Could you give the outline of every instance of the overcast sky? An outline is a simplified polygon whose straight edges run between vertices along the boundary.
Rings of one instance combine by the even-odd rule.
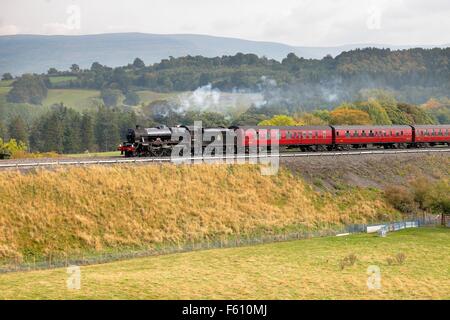
[[[192,33],[234,37],[253,40],[272,41],[301,46],[326,46],[346,44],[365,43],[408,45],[450,44],[450,0],[266,0],[112,0],[0,0],[0,35],[21,34],[88,34],[122,32],[169,33]]]

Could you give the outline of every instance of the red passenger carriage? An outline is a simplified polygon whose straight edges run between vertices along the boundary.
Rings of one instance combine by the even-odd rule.
[[[427,145],[433,146],[439,144],[445,144],[450,145],[450,125],[414,125],[414,141],[417,146],[429,146]]]
[[[244,146],[248,148],[267,145],[270,146],[273,140],[278,139],[280,148],[290,149],[291,148],[299,148],[302,150],[323,150],[331,148],[333,139],[331,126],[253,126],[243,126],[234,128],[240,138]]]
[[[333,137],[334,139],[333,144],[338,148],[346,149],[351,148],[365,148],[369,146],[375,146],[388,148],[403,147],[409,146],[413,141],[413,130],[411,126],[404,125],[390,126],[359,126],[349,125],[347,126],[332,126],[333,130]]]

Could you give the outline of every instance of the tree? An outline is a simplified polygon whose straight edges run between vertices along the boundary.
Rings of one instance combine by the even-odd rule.
[[[285,115],[276,115],[270,119],[262,121],[258,124],[261,126],[293,126],[297,125],[297,124],[293,118],[289,116]]]
[[[446,98],[447,99],[442,99],[438,100],[434,99],[430,99],[424,104],[420,107],[428,114],[438,123],[441,124],[449,124],[450,122],[450,99]]]
[[[6,140],[7,129],[3,121],[0,120],[0,139],[5,140]]]
[[[96,62],[94,62],[91,66],[90,70],[94,72],[99,72],[103,71],[103,67],[104,68],[100,63]]]
[[[412,124],[411,119],[403,112],[399,109],[397,103],[385,102],[381,102],[383,107],[386,111],[393,125],[407,125]]]
[[[431,116],[426,113],[426,111],[421,108],[417,106],[405,103],[398,103],[397,105],[398,109],[404,113],[405,113],[408,118],[409,124],[433,124],[435,123]]]
[[[56,75],[58,74],[58,70],[55,68],[50,68],[47,72],[48,75]]]
[[[12,156],[14,158],[18,153],[23,154],[26,152],[27,148],[26,144],[20,141],[18,142],[14,139],[9,140],[6,144],[1,137],[0,138],[0,159],[3,159],[8,158]]]
[[[436,213],[441,214],[450,214],[450,184],[449,180],[442,179],[437,182],[431,187],[429,191],[429,195],[424,204],[428,208],[429,208]]]
[[[4,73],[2,77],[2,80],[6,81],[13,80],[13,76],[9,73]]]
[[[360,110],[349,109],[345,108],[340,108],[342,109],[337,109],[330,112],[331,119],[329,124],[338,125],[368,125],[372,123],[368,113]]]
[[[7,96],[7,101],[15,103],[22,103],[41,104],[43,100],[47,97],[48,90],[43,79],[39,76],[26,74],[28,75],[24,75],[13,83],[13,88],[9,92]]]
[[[309,113],[304,113],[299,117],[297,121],[299,125],[327,125],[328,123],[319,117],[313,114]]]
[[[59,153],[64,153],[64,124],[62,120],[54,110],[40,121],[42,121],[41,127],[38,133],[40,133],[40,151],[49,152],[51,151]]]
[[[130,91],[126,94],[124,102],[125,104],[130,106],[134,106],[138,105],[140,101],[140,97],[139,96],[136,92],[132,91]]]
[[[118,103],[120,98],[122,95],[120,90],[106,89],[105,89],[101,91],[101,96],[104,103],[107,107],[117,106]]]
[[[329,123],[331,119],[330,112],[327,110],[317,110],[313,112],[313,115],[319,118],[326,123]]]
[[[82,150],[87,150],[91,151],[94,150],[95,139],[94,134],[93,120],[91,116],[90,115],[86,113],[87,114],[83,114],[81,122],[81,138]]]
[[[78,153],[82,151],[81,138],[81,117],[79,113],[74,111],[74,110],[63,107],[65,108],[61,110],[63,121],[63,129],[64,133],[63,140],[63,153]]]
[[[373,124],[382,125],[391,125],[392,123],[386,111],[377,100],[371,98],[367,101],[356,103],[354,106],[355,109],[367,112]]]
[[[20,141],[26,143],[28,143],[28,133],[26,124],[20,116],[15,116],[11,121],[8,128],[9,136],[10,139],[15,139],[16,141]]]
[[[71,72],[73,73],[77,73],[81,70],[80,69],[79,65],[76,64],[72,64],[70,68]]]
[[[120,141],[119,128],[117,122],[116,115],[113,110],[103,107],[99,108],[95,122],[95,133],[96,141],[100,151],[110,151],[116,149]]]
[[[144,61],[139,58],[136,58],[133,63],[133,67],[134,67],[138,69],[145,68],[145,64]]]

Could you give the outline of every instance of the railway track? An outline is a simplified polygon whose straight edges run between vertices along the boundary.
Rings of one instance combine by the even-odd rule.
[[[377,155],[406,154],[426,154],[450,152],[450,148],[435,148],[431,149],[395,150],[375,150],[353,151],[310,152],[297,153],[291,152],[277,154],[259,155],[235,155],[231,157],[221,156],[223,157],[190,157],[173,159],[169,157],[157,158],[135,158],[131,159],[127,158],[102,159],[84,160],[68,160],[68,159],[49,161],[50,160],[20,161],[11,161],[11,160],[0,162],[0,170],[4,169],[39,168],[39,167],[46,168],[52,167],[75,166],[100,165],[129,164],[164,163],[208,163],[216,161],[226,161],[232,163],[236,161],[242,161],[254,159],[264,159],[276,157],[283,158],[327,157],[346,156]]]

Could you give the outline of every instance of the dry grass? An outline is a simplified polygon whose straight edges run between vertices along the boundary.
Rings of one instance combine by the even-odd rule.
[[[81,268],[81,290],[67,290],[66,285],[67,274],[65,269],[0,275],[0,299],[450,299],[450,229],[436,228],[422,228],[391,233],[385,238],[369,235],[358,235],[305,240],[240,248],[212,250],[145,258]],[[381,273],[381,290],[369,290],[366,284],[368,278],[367,269],[370,265],[379,265]],[[389,265],[385,259],[403,252],[409,257],[402,264]],[[339,266],[340,261],[351,253],[358,257],[354,264],[341,270]]]
[[[12,159],[27,159],[46,158],[58,158],[62,156],[55,152],[34,153],[19,150],[18,151],[14,151],[11,156]]]
[[[187,241],[199,241],[229,236],[282,231],[291,228],[321,228],[338,224],[361,223],[398,217],[393,209],[384,202],[380,192],[368,189],[349,189],[341,192],[337,195],[317,193],[301,179],[284,170],[275,176],[262,176],[256,166],[197,165],[193,166],[157,165],[153,166],[122,166],[61,169],[55,171],[43,170],[25,173],[11,171],[0,173],[0,259],[12,259],[17,262],[89,252],[100,252],[114,248],[147,248],[164,243],[181,243]]]

